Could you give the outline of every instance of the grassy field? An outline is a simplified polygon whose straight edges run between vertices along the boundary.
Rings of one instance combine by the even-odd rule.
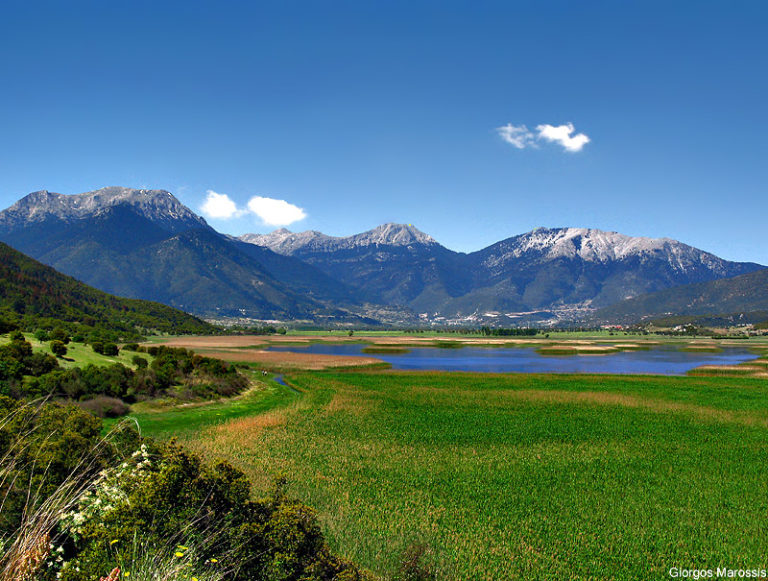
[[[301,394],[297,391],[272,380],[264,381],[253,381],[254,387],[241,395],[234,398],[178,405],[174,402],[151,401],[132,405],[131,418],[137,421],[142,434],[158,438],[169,438],[173,437],[184,438],[193,437],[204,428],[221,424],[232,419],[254,416],[266,411],[282,407],[298,400]],[[105,432],[110,430],[115,424],[123,419],[103,419]]]
[[[178,431],[187,444],[209,458],[225,457],[247,472],[258,489],[266,489],[278,474],[288,475],[291,492],[317,509],[334,549],[383,575],[392,575],[405,548],[423,542],[445,574],[458,579],[666,579],[669,567],[757,567],[768,562],[768,540],[764,533],[768,502],[768,383],[748,378],[360,372],[304,372],[285,377],[304,395],[273,386],[274,392],[255,392],[228,412],[227,407],[160,412],[153,424],[148,413],[139,417],[144,432],[165,435]]]
[[[131,360],[133,356],[138,355],[150,361],[154,358],[145,353],[138,353],[121,350],[117,356],[106,356],[95,353],[90,345],[83,343],[77,343],[71,342],[67,344],[67,353],[64,358],[58,359],[60,365],[65,368],[72,367],[80,367],[88,364],[101,365],[109,365],[113,363],[120,363],[128,367],[135,368]],[[32,346],[34,351],[47,353],[52,355],[50,348],[50,342],[41,342],[36,339],[32,333],[25,333],[25,338]],[[6,343],[10,340],[8,334],[4,335],[0,335],[0,344]]]

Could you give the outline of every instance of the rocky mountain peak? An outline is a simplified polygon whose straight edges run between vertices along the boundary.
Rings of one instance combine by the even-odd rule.
[[[51,220],[68,222],[97,215],[116,206],[124,205],[129,206],[138,214],[172,232],[196,228],[208,228],[207,222],[184,205],[167,190],[136,189],[113,186],[79,194],[66,195],[45,190],[31,193],[0,213],[0,224],[4,229],[11,230],[30,224]]]
[[[435,244],[436,242],[432,237],[419,230],[410,224],[386,223],[367,232],[355,236],[358,243],[381,244],[399,246],[414,244]]]
[[[416,244],[438,244],[434,239],[411,225],[387,223],[365,232],[347,237],[339,237],[329,236],[317,231],[308,231],[297,233],[293,233],[283,227],[268,234],[246,234],[239,237],[242,241],[266,247],[280,254],[289,255],[299,252],[317,251],[329,252],[373,245],[404,246]]]

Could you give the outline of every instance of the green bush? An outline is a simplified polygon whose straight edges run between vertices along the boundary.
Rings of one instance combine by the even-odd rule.
[[[139,369],[146,369],[148,366],[148,360],[145,358],[138,355],[134,355],[132,358],[132,363]]]
[[[285,581],[361,580],[367,578],[351,564],[332,555],[324,541],[314,510],[286,497],[282,488],[278,488],[267,498],[257,501],[249,500],[249,483],[243,474],[225,462],[208,466],[172,442],[165,445],[146,444],[128,461],[104,473],[100,481],[62,521],[63,564],[60,573],[62,580],[96,579],[108,573],[118,563],[130,560],[136,549],[136,539],[140,539],[142,546],[154,547],[158,564],[172,555],[191,559],[190,566],[199,571],[215,569],[218,563],[225,563],[234,578]]]
[[[107,356],[117,356],[119,352],[118,346],[115,343],[109,342],[103,344],[103,354]]]
[[[65,344],[69,344],[70,340],[69,334],[61,327],[57,327],[50,332],[49,336],[50,340],[58,340]]]
[[[50,372],[58,367],[58,363],[54,357],[41,353],[33,353],[31,344],[25,340],[24,336],[19,332],[13,332],[9,343],[0,346],[0,381],[7,380],[17,383],[21,381],[24,375],[38,376]]]
[[[93,351],[98,354],[104,354],[104,343],[100,341],[93,341],[91,344]]]
[[[50,347],[51,351],[55,356],[59,357],[63,357],[67,352],[67,348],[63,341],[57,340],[52,340],[50,343]]]
[[[34,336],[37,340],[41,342],[45,342],[49,340],[50,336],[48,331],[44,329],[38,329],[34,334]]]
[[[46,404],[39,406],[21,404],[9,398],[0,395],[0,471],[4,477],[0,479],[0,539],[18,530],[25,516],[32,513],[66,481],[91,478],[115,459],[115,451],[109,446],[100,444],[101,422],[91,414],[73,405]]]

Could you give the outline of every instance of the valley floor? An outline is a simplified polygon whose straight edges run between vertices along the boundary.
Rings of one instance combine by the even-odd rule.
[[[290,492],[317,509],[332,548],[384,576],[393,575],[404,553],[420,546],[445,575],[460,579],[666,579],[669,568],[752,568],[764,566],[768,543],[763,532],[768,506],[768,479],[764,478],[768,449],[768,385],[765,380],[743,377],[673,377],[441,373],[298,371],[284,375],[289,387],[270,381],[235,401],[167,410],[147,410],[135,414],[145,435],[177,436],[208,459],[224,457],[248,473],[260,494],[280,475],[287,476]]]

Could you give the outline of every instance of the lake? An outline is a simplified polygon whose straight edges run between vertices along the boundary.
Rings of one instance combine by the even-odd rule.
[[[431,370],[484,372],[569,373],[648,374],[673,375],[684,375],[687,371],[702,365],[731,365],[754,359],[757,357],[745,348],[725,348],[719,353],[683,352],[672,346],[655,346],[647,350],[625,351],[603,355],[541,355],[532,347],[498,348],[466,347],[455,349],[443,349],[432,347],[411,347],[409,353],[367,354],[361,351],[367,344],[327,344],[317,343],[306,346],[270,347],[270,351],[289,351],[319,354],[374,357],[390,363],[395,370]]]

